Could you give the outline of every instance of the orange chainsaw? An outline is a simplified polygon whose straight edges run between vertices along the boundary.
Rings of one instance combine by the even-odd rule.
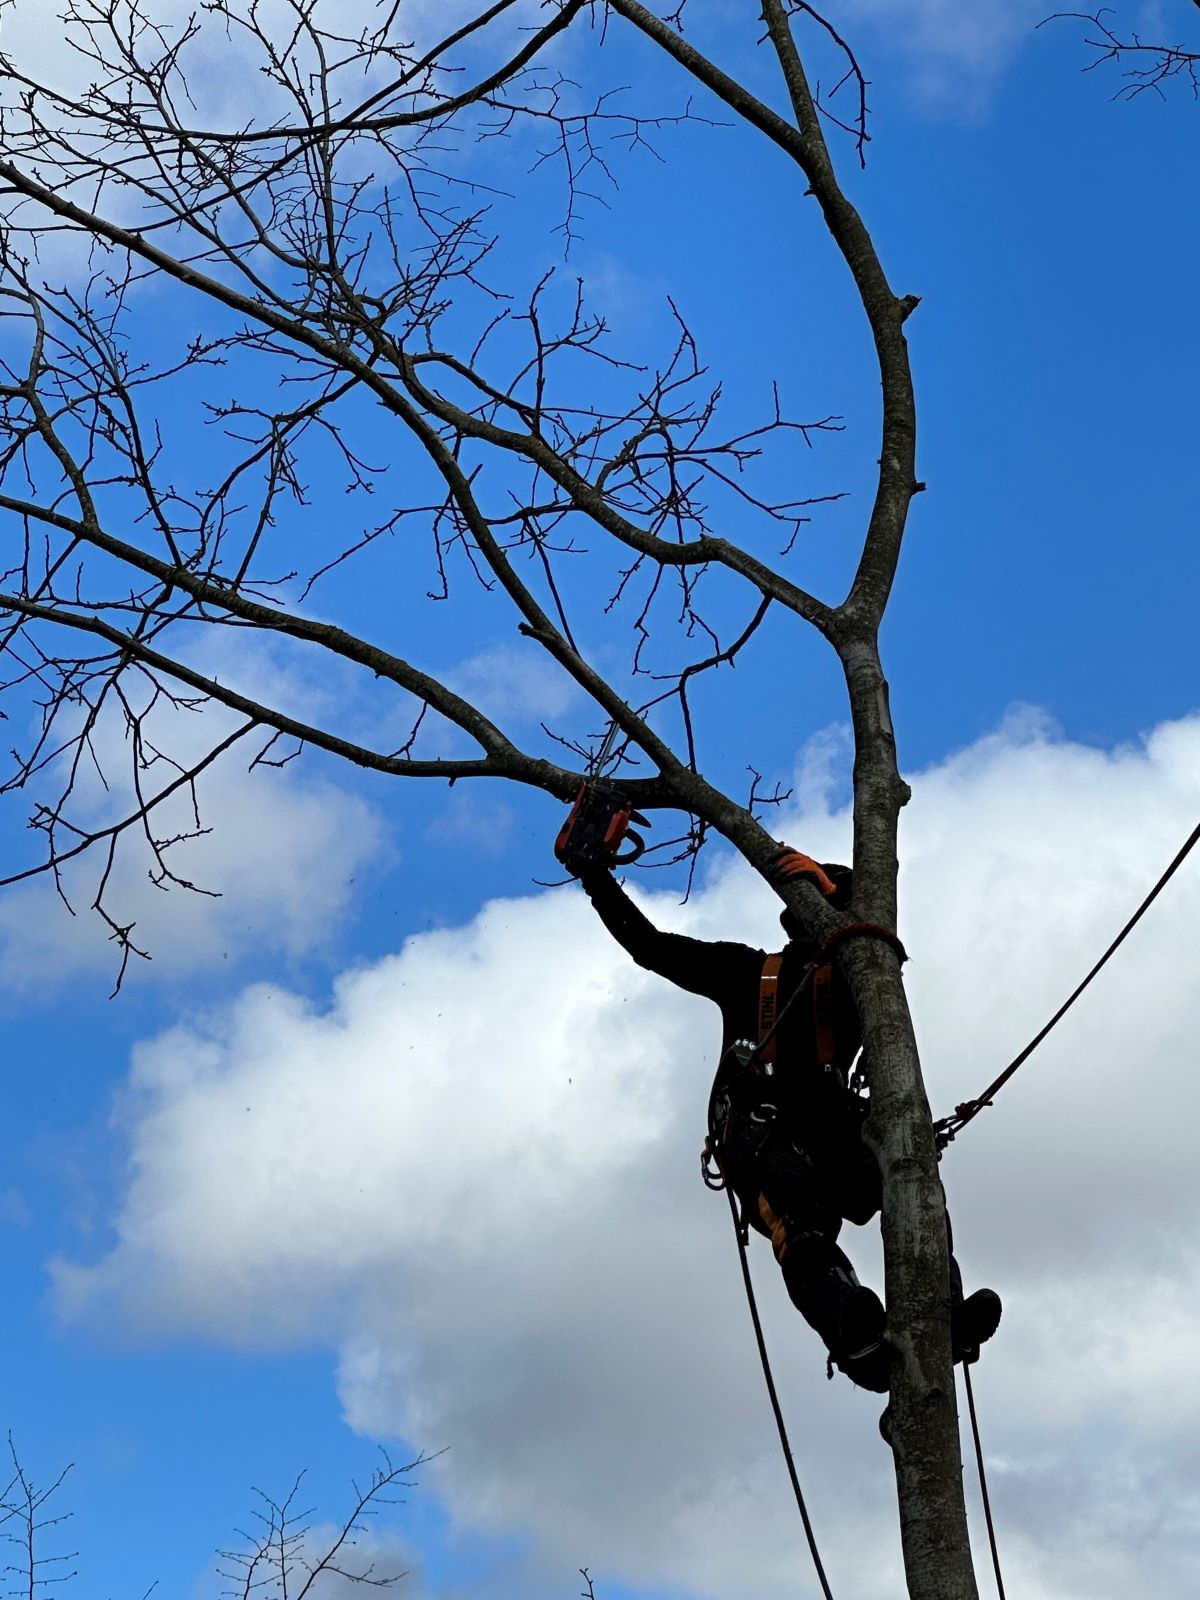
[[[634,809],[630,800],[612,783],[600,776],[619,730],[614,720],[579,789],[572,808],[555,841],[554,852],[558,861],[576,876],[589,869],[628,865],[639,857],[646,848],[644,838],[630,826],[633,821],[644,827],[650,826],[649,819]],[[620,854],[622,844],[630,847]]]

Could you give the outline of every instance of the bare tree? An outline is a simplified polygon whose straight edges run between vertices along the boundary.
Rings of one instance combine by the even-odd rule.
[[[774,849],[757,782],[740,797],[716,784],[692,707],[714,672],[758,646],[767,625],[814,628],[837,653],[854,731],[854,906],[843,914],[802,883],[778,891],[810,937],[823,941],[853,924],[896,928],[897,818],[909,792],[900,775],[878,639],[917,482],[915,405],[904,326],[918,299],[893,290],[867,225],[844,190],[825,129],[859,162],[867,139],[864,75],[832,25],[800,0],[763,0],[732,27],[733,63],[710,59],[684,33],[685,2],[668,16],[638,0],[502,0],[462,7],[450,32],[413,44],[399,0],[362,1],[360,27],[322,0],[213,0],[173,31],[156,22],[151,0],[68,0],[65,27],[88,78],[80,90],[6,64],[2,126],[4,371],[0,487],[8,550],[0,585],[6,694],[15,728],[34,712],[35,734],[15,752],[4,791],[28,790],[44,852],[8,880],[50,872],[67,898],[79,860],[97,858],[91,901],[127,961],[146,953],[110,889],[118,850],[140,836],[160,887],[194,887],[177,864],[203,822],[196,789],[208,767],[240,748],[267,765],[310,745],[384,776],[449,783],[495,778],[571,800],[609,726],[617,730],[617,773],[636,807],[681,818],[660,853],[691,860],[715,830],[766,878]],[[799,481],[794,449],[837,420],[791,418],[776,398],[755,426],[723,426],[722,398],[681,315],[672,347],[633,368],[620,361],[582,292],[565,300],[548,278],[506,298],[488,152],[517,140],[561,187],[563,240],[621,153],[701,115],[741,125],[777,167],[780,208],[809,200],[857,295],[883,389],[878,475],[853,578],[840,598],[823,599],[788,575],[786,556],[821,487]],[[916,1600],[970,1600],[976,1593],[965,1519],[949,1329],[947,1250],[934,1133],[896,947],[860,933],[836,946],[861,1018],[872,1105],[867,1135],[881,1167],[889,1334],[896,1353],[888,1418],[909,1594]],[[408,607],[441,604],[466,575],[590,708],[529,747],[403,650]],[[407,735],[385,746],[228,682],[195,663],[197,634],[243,629],[355,672],[412,714]],[[369,636],[320,613],[335,568],[386,546],[394,622]],[[377,514],[352,526],[343,512],[305,567],[288,539],[310,498],[309,476],[334,471]],[[252,114],[205,113],[201,85],[212,33],[258,66]],[[123,732],[130,805],[98,824],[77,805],[84,777],[111,770],[100,730],[114,718]],[[633,113],[605,85],[601,43],[617,29],[671,109]],[[163,708],[187,717],[216,707],[221,735],[185,757],[159,733]],[[625,669],[602,670],[584,641],[606,638],[623,608],[638,644]],[[772,62],[777,92],[770,104],[736,74],[740,33]],[[598,87],[580,88],[554,62],[566,32]],[[832,95],[815,91],[805,59],[816,50],[839,60]],[[201,420],[181,444],[178,414],[191,403]],[[195,805],[189,826],[167,823],[182,796]]]
[[[46,1553],[47,1539],[70,1520],[70,1512],[58,1510],[55,1497],[71,1470],[69,1466],[48,1482],[39,1485],[30,1477],[18,1456],[10,1435],[8,1442],[11,1470],[9,1480],[0,1491],[0,1536],[9,1548],[10,1558],[3,1563],[6,1594],[33,1600],[53,1600],[59,1589],[76,1575],[74,1552]]]
[[[381,1559],[386,1541],[376,1533],[376,1518],[403,1502],[402,1491],[415,1485],[414,1474],[427,1457],[398,1466],[384,1451],[365,1482],[352,1484],[353,1500],[346,1514],[336,1523],[319,1522],[302,1498],[303,1473],[281,1499],[255,1489],[251,1530],[240,1534],[239,1545],[219,1552],[215,1576],[227,1584],[219,1593],[242,1600],[258,1595],[267,1600],[332,1600],[360,1591],[389,1591],[401,1586],[408,1573]],[[44,1485],[34,1483],[9,1439],[12,1474],[0,1494],[0,1529],[14,1556],[3,1566],[7,1594],[30,1600],[53,1600],[62,1586],[78,1575],[75,1553],[52,1552],[51,1547],[73,1513],[61,1509],[59,1493],[72,1468],[68,1467]],[[158,1585],[152,1583],[142,1598],[146,1600]]]
[[[397,1467],[385,1453],[365,1484],[353,1484],[354,1502],[340,1523],[330,1529],[316,1526],[315,1513],[302,1499],[303,1475],[298,1476],[282,1500],[256,1489],[252,1528],[241,1534],[241,1545],[219,1552],[219,1575],[228,1583],[222,1594],[238,1600],[264,1595],[269,1600],[327,1600],[361,1590],[392,1590],[409,1574],[381,1563],[373,1547],[373,1522],[380,1512],[399,1503],[398,1491],[412,1485],[412,1476],[422,1459]]]

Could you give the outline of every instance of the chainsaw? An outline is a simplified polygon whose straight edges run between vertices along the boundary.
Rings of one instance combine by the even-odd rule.
[[[634,809],[630,801],[617,786],[600,776],[619,729],[614,720],[580,787],[571,810],[555,841],[554,852],[557,859],[576,875],[588,869],[628,865],[637,859],[646,849],[644,838],[630,826],[633,821],[644,827],[650,826],[649,819]],[[623,843],[629,847],[622,852]]]

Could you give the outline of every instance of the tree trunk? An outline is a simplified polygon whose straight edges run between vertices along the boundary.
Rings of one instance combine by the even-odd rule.
[[[978,1600],[967,1525],[950,1332],[950,1294],[944,1200],[931,1115],[897,953],[882,940],[848,940],[839,953],[860,1017],[871,1097],[866,1137],[880,1165],[883,1183],[882,1229],[889,1338],[896,1352],[884,1432],[893,1452],[905,1570],[910,1600]],[[870,638],[840,643],[855,728],[854,816],[855,913],[890,929],[897,929],[898,816],[910,793],[899,774],[887,685],[873,632]]]
[[[950,1295],[944,1201],[931,1119],[898,960],[888,946],[864,941],[847,950],[846,962],[859,1006],[870,1073],[872,1110],[865,1134],[879,1162],[883,1178],[882,1227],[889,1337],[895,1349],[891,1398],[885,1417],[885,1434],[893,1451],[905,1571],[910,1600],[978,1600],[968,1537],[950,1337]]]
[[[978,1600],[967,1526],[950,1333],[950,1296],[944,1202],[931,1117],[897,952],[884,940],[863,936],[840,943],[835,954],[851,986],[860,1019],[872,1099],[866,1137],[880,1165],[883,1182],[883,1235],[888,1336],[895,1350],[884,1434],[893,1452],[907,1592],[911,1600]],[[909,792],[897,773],[885,683],[872,649],[846,652],[861,670],[849,674],[859,740],[855,779],[855,895],[849,918],[833,911],[816,889],[796,883],[781,891],[812,937],[825,938],[841,924],[861,919],[896,928],[896,837],[898,813]],[[762,871],[776,845],[748,811],[730,802],[695,774],[675,780],[682,802],[708,818]]]

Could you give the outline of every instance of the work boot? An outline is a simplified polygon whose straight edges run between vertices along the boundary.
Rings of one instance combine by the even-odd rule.
[[[842,1305],[839,1318],[839,1333],[834,1359],[838,1367],[857,1385],[873,1392],[886,1393],[890,1385],[890,1349],[884,1337],[886,1314],[882,1303],[872,1290],[860,1285],[855,1288]]]
[[[1001,1300],[996,1292],[988,1288],[982,1288],[953,1306],[951,1325],[954,1362],[972,1363],[978,1360],[981,1345],[993,1336],[1001,1320],[1002,1310]]]

